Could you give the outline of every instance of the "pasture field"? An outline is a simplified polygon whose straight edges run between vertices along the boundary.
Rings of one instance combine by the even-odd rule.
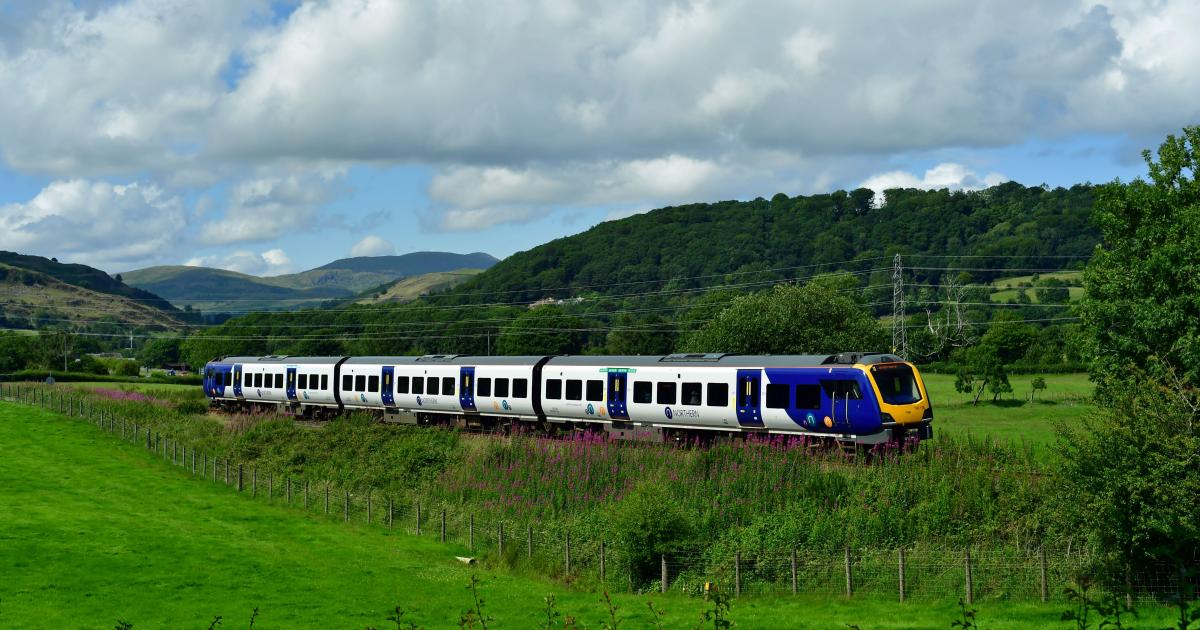
[[[467,585],[473,571],[479,578],[485,613],[495,619],[488,627],[530,628],[544,618],[542,597],[553,594],[562,613],[597,628],[609,618],[599,594],[581,585],[574,589],[539,578],[464,567],[452,558],[466,550],[378,527],[340,522],[241,497],[225,486],[203,481],[87,423],[26,406],[0,402],[0,575],[0,628],[42,628],[109,627],[124,619],[136,628],[203,627],[219,614],[227,626],[244,626],[258,606],[257,628],[392,626],[386,619],[395,605],[407,611],[404,619],[429,628],[457,627],[460,614],[472,605]],[[898,605],[890,600],[799,597],[743,598],[732,603],[731,618],[744,628],[830,628],[853,622],[863,628],[945,628],[957,612],[953,602]],[[645,627],[653,624],[646,601],[667,612],[664,627],[694,628],[707,604],[696,598],[673,595],[613,595],[625,627]],[[984,602],[975,607],[987,628],[1066,627],[1059,619],[1062,606]],[[1170,611],[1146,606],[1134,628],[1151,628],[1166,625]]]
[[[991,394],[985,392],[977,405],[972,405],[973,394],[962,394],[954,390],[955,375],[922,373],[934,408],[934,425],[935,439],[939,435],[990,439],[1018,447],[1031,448],[1043,456],[1048,453],[1055,440],[1055,427],[1059,424],[1076,425],[1096,409],[1091,402],[1093,387],[1086,374],[1052,374],[1042,376],[1048,387],[1038,393],[1036,400],[1029,400],[1032,391],[1031,382],[1037,375],[1011,375],[1010,382],[1014,391],[995,403],[991,402]]]

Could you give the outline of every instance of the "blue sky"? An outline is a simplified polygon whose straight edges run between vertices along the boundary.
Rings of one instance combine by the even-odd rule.
[[[1004,181],[1056,186],[1134,178],[1145,172],[1139,153],[1199,118],[1200,3],[1163,0],[1004,2],[837,2],[488,2],[345,0],[310,2],[139,0],[30,3],[0,0],[0,214],[0,248],[91,264],[113,272],[160,264],[200,264],[265,275],[301,271],[341,257],[436,250],[504,256],[609,220],[671,204],[871,187],[978,188]]]

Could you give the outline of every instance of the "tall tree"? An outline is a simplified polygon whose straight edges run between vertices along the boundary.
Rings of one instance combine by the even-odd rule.
[[[1083,274],[1087,293],[1079,312],[1084,322],[1096,333],[1092,372],[1102,400],[1113,384],[1129,378],[1130,369],[1143,370],[1155,380],[1177,381],[1177,385],[1194,395],[1200,382],[1200,180],[1200,127],[1186,127],[1180,136],[1169,135],[1158,151],[1157,162],[1148,150],[1143,153],[1149,169],[1149,181],[1139,178],[1126,185],[1115,183],[1100,187],[1094,216],[1104,238]]]
[[[865,308],[830,286],[829,282],[817,281],[803,286],[777,286],[772,290],[737,298],[713,320],[688,337],[683,345],[686,352],[729,352],[753,354],[785,354],[828,353],[859,350],[884,350],[888,346],[884,330]]]

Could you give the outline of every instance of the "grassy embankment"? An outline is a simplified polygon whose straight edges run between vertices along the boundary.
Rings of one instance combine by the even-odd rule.
[[[472,570],[480,576],[485,612],[496,619],[491,627],[534,627],[542,617],[543,596],[554,594],[559,610],[595,628],[608,618],[599,593],[584,588],[572,589],[544,580],[464,567],[452,559],[466,550],[376,527],[341,523],[238,496],[225,486],[201,480],[85,422],[27,406],[0,403],[0,541],[0,626],[17,628],[68,627],[108,627],[120,619],[145,627],[202,627],[218,614],[235,627],[245,624],[256,606],[260,611],[255,628],[390,626],[385,617],[397,604],[407,611],[405,618],[430,628],[456,627],[459,615],[472,603],[466,587]],[[885,599],[784,597],[735,600],[731,616],[743,628],[828,628],[854,622],[864,628],[945,628],[956,612],[952,602],[898,604]],[[695,627],[706,604],[698,599],[674,595],[617,595],[613,598],[627,627],[647,627],[652,621],[645,601],[667,611],[666,627]],[[979,617],[990,628],[1066,627],[1058,620],[1061,607],[984,602],[978,605]],[[1134,628],[1162,627],[1168,618],[1165,609],[1146,608]]]

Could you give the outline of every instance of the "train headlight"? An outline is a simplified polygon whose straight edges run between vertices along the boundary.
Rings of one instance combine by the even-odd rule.
[[[890,423],[895,422],[893,418],[889,413],[885,412],[881,412],[880,416],[883,423]]]

